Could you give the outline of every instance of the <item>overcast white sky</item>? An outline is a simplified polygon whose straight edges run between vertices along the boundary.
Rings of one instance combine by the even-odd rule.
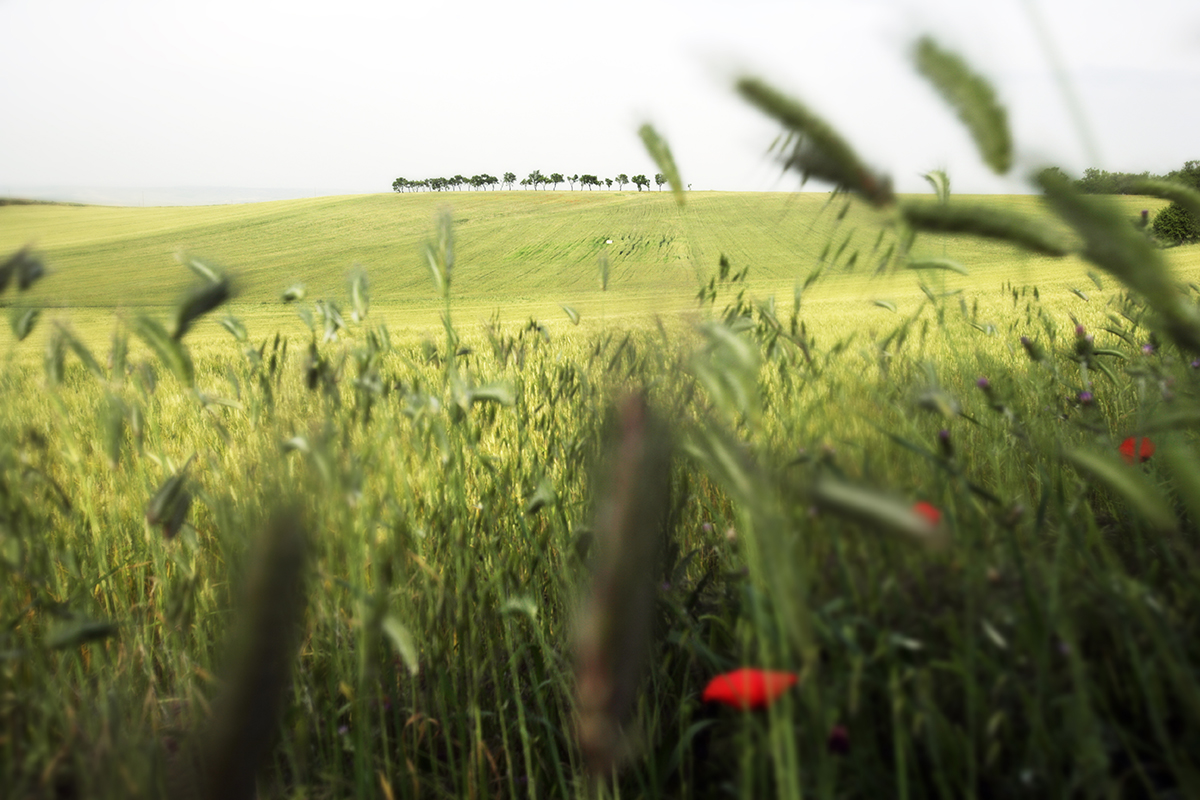
[[[801,97],[839,128],[869,162],[893,175],[900,190],[923,191],[922,171],[945,168],[956,192],[1024,191],[1022,180],[995,178],[981,164],[967,135],[909,64],[910,45],[922,32],[959,51],[995,83],[1010,111],[1021,171],[1051,161],[1077,173],[1091,164],[1112,170],[1163,172],[1200,157],[1200,4],[1193,0],[1149,0],[1119,4],[1097,0],[824,0],[612,0],[602,3],[459,0],[453,3],[356,0],[317,3],[300,0],[0,0],[0,50],[7,64],[0,79],[0,194],[122,187],[135,190],[170,187],[257,188],[308,194],[387,192],[393,179],[531,171],[617,175],[656,171],[634,131],[642,121],[652,121],[670,142],[685,180],[696,189],[791,190],[797,184],[763,154],[777,130],[733,95],[729,84],[739,71],[753,71]],[[1076,126],[1054,76],[1053,59],[1062,62],[1086,125]],[[1053,48],[1044,47],[1034,19],[1040,20]]]

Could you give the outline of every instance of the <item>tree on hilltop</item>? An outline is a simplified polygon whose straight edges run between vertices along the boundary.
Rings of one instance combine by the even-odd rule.
[[[568,181],[571,186],[571,190],[574,191],[574,183],[580,180],[580,176],[577,174],[571,176],[567,176],[566,180]]]
[[[511,172],[505,172],[502,180],[504,185],[510,190],[514,187],[513,186],[517,179],[515,174]]]
[[[553,185],[553,190],[556,190],[558,184],[566,180],[562,173],[555,172],[551,174],[547,180],[547,182]]]
[[[618,185],[618,189],[622,189],[625,184],[629,183],[630,179],[628,177],[625,173],[621,173],[615,179]]]
[[[657,173],[654,177],[655,182],[659,188],[660,192],[662,190],[662,186],[667,182],[667,180],[663,173]]]
[[[401,177],[397,177],[392,184],[392,189],[397,192],[405,191],[410,186],[408,179]]]
[[[539,170],[535,170],[530,173],[527,179],[534,188],[535,190],[541,185],[546,183],[546,178]]]
[[[612,178],[605,178],[604,181],[606,185],[607,188],[611,189],[611,187],[614,181]]]
[[[581,186],[587,186],[590,191],[593,186],[600,186],[601,183],[597,176],[589,174],[583,174],[579,179]]]
[[[648,178],[643,174],[634,175],[631,181],[638,187],[638,191],[641,192],[643,187],[649,188],[650,182]]]

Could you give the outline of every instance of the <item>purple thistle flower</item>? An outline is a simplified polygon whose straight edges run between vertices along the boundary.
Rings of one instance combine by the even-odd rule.
[[[1191,368],[1194,369],[1200,369],[1200,359],[1196,359],[1191,362]]]
[[[1083,391],[1079,393],[1078,398],[1081,405],[1089,405],[1093,403],[1094,399],[1093,393],[1089,391]]]
[[[1153,343],[1145,343],[1142,347],[1142,352],[1147,355],[1153,353],[1155,349]]]
[[[977,387],[982,390],[986,391],[990,388],[990,384],[989,380],[985,377],[979,377],[976,382]]]
[[[1077,324],[1075,328],[1075,333],[1077,337],[1081,338],[1085,336],[1086,331],[1085,327],[1081,324]]]

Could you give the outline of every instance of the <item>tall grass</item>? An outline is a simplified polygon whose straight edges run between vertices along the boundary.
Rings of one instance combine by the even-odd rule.
[[[454,291],[465,278],[463,236],[446,216],[422,256],[442,320],[437,334],[399,335],[372,315],[375,284],[356,272],[347,295],[294,291],[304,332],[281,334],[227,317],[225,340],[196,342],[195,323],[227,302],[240,278],[188,257],[195,283],[168,320],[152,312],[118,322],[105,355],[62,321],[49,322],[42,361],[9,358],[0,379],[0,782],[10,796],[597,797],[822,797],[1191,796],[1200,794],[1200,704],[1191,624],[1197,616],[1198,368],[1193,320],[1200,287],[1180,284],[1122,216],[1045,180],[1058,223],[948,202],[941,212],[896,197],[817,116],[758,82],[742,89],[793,130],[784,166],[840,183],[892,217],[872,250],[835,228],[788,300],[754,296],[744,262],[713,257],[701,276],[696,325],[606,323],[591,327],[493,321],[478,329],[457,319]],[[928,228],[1080,253],[1095,264],[1064,305],[1025,283],[949,288],[945,274],[969,268],[921,250]],[[903,304],[881,298],[864,325],[823,326],[813,288],[863,263],[883,272],[904,270],[917,288]],[[797,687],[751,711],[702,701],[710,679],[740,666],[794,674]],[[26,291],[45,270],[25,251],[3,268]],[[968,68],[939,51],[938,81],[976,83]],[[13,315],[14,349],[33,347],[23,310]],[[1003,138],[974,133],[1001,168]]]

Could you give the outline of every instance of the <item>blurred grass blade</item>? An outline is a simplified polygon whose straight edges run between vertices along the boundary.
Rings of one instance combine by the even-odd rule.
[[[610,265],[607,251],[603,250],[600,254],[599,259],[599,280],[601,291],[607,291],[609,280]]]
[[[147,316],[139,316],[135,322],[134,331],[156,354],[162,362],[181,382],[190,387],[194,384],[194,367],[190,356],[183,343],[169,336],[159,322]]]
[[[306,536],[297,511],[291,508],[275,512],[256,543],[249,564],[244,601],[237,606],[240,624],[232,638],[223,689],[215,703],[204,744],[203,797],[213,800],[249,800],[256,796],[256,774],[276,735],[302,631],[306,600],[305,582]]]
[[[177,254],[177,259],[194,273],[209,283],[217,283],[222,281],[221,271],[215,267],[206,263],[200,259],[182,252]]]
[[[886,309],[894,313],[898,313],[898,309],[895,303],[891,301],[880,299],[873,300],[873,305]]]
[[[857,193],[878,207],[890,204],[893,199],[890,179],[872,173],[846,141],[824,120],[799,101],[789,97],[760,79],[746,76],[737,80],[736,89],[744,99],[779,122],[792,134],[784,147],[792,146],[792,152],[785,156],[784,168],[797,170],[805,181],[811,176]]]
[[[1139,470],[1122,463],[1115,458],[1105,456],[1085,450],[1075,449],[1065,453],[1066,460],[1095,480],[1124,499],[1134,511],[1160,532],[1171,532],[1177,529],[1176,519],[1166,499],[1146,475]]]
[[[436,292],[441,298],[446,295],[448,288],[441,266],[438,259],[437,252],[433,244],[427,243],[424,248],[424,252],[425,260]]]
[[[1164,411],[1157,413],[1150,419],[1138,426],[1133,433],[1139,436],[1191,428],[1200,430],[1200,408],[1181,409]]]
[[[66,346],[63,330],[58,326],[53,326],[47,339],[43,361],[45,373],[48,385],[56,386],[62,382],[64,373]]]
[[[551,506],[557,502],[557,495],[551,482],[544,477],[539,483],[534,492],[530,495],[525,507],[525,513],[529,515],[535,514],[547,506]]]
[[[106,399],[103,423],[105,449],[108,456],[110,467],[115,468],[120,464],[121,448],[123,442],[126,423],[130,411],[121,398],[109,392]]]
[[[107,376],[87,347],[67,329],[60,322],[58,326],[63,341],[80,360],[86,369],[95,377],[104,380]]]
[[[918,270],[935,270],[952,271],[965,276],[970,274],[965,268],[957,262],[950,259],[940,258],[929,258],[916,261],[910,261],[906,266],[907,269]]]
[[[944,205],[949,201],[950,195],[950,181],[948,176],[944,170],[933,170],[922,175],[922,176],[932,187],[939,203]]]
[[[122,383],[125,378],[128,355],[128,338],[123,326],[115,329],[112,338],[109,359],[109,380],[115,383]]]
[[[726,323],[714,321],[702,326],[701,331],[707,341],[704,349],[692,358],[691,370],[708,393],[715,407],[728,417],[735,419],[742,415],[757,416],[759,408],[758,375],[762,354],[746,337],[734,332]]]
[[[45,275],[46,271],[43,263],[40,257],[34,254],[31,247],[27,245],[16,252],[6,261],[0,264],[0,293],[3,293],[10,281],[15,277],[17,282],[18,289],[22,291],[28,290],[34,283]]]
[[[229,315],[219,320],[219,324],[239,342],[244,342],[248,341],[248,333],[244,324],[237,318],[231,315]]]
[[[917,68],[922,75],[931,82],[944,99],[956,112],[971,134],[984,161],[997,174],[1007,173],[1012,165],[1012,143],[1006,111],[1000,104],[992,87],[986,80],[970,69],[960,56],[942,48],[928,36],[918,39],[914,55]]]
[[[302,300],[306,297],[307,293],[305,285],[301,283],[296,283],[285,290],[281,296],[283,303],[290,303]]]
[[[10,311],[10,322],[13,333],[18,341],[22,341],[28,337],[33,330],[41,314],[40,309],[34,308],[23,309],[14,307]]]
[[[1180,437],[1170,436],[1163,443],[1160,449],[1161,456],[1171,477],[1176,494],[1182,501],[1189,517],[1193,522],[1200,519],[1200,461],[1197,457],[1195,450]]]
[[[468,395],[470,403],[483,402],[493,402],[505,407],[512,407],[516,401],[515,393],[512,384],[505,382],[497,382],[490,384],[470,389]]]
[[[356,323],[361,323],[366,319],[369,308],[369,302],[368,283],[366,271],[360,267],[353,274],[350,280],[350,292],[352,311],[352,320]]]
[[[940,203],[925,201],[907,201],[900,204],[900,212],[905,222],[914,229],[942,233],[967,234],[1010,242],[1035,252],[1052,256],[1064,256],[1072,250],[1070,238],[1061,229],[1039,219],[1007,211],[991,206]]]
[[[681,207],[685,202],[683,186],[677,166],[668,144],[649,123],[641,125],[638,132],[648,152],[670,185],[676,201]]]
[[[1179,288],[1161,252],[1127,220],[1125,212],[1109,198],[1080,194],[1060,172],[1045,169],[1038,177],[1047,201],[1058,215],[1074,228],[1084,241],[1083,256],[1143,296],[1151,307],[1161,318],[1167,332],[1176,343],[1194,353],[1200,353],[1200,312]]]
[[[151,525],[162,525],[167,538],[171,538],[178,530],[178,525],[170,527],[180,515],[180,507],[185,514],[190,502],[190,497],[184,488],[188,470],[195,457],[194,453],[181,468],[161,484],[147,505],[145,516],[147,523]]]
[[[1172,181],[1150,180],[1139,180],[1133,182],[1130,187],[1130,191],[1139,194],[1157,197],[1175,202],[1184,207],[1195,219],[1200,220],[1200,191]]]
[[[872,490],[837,481],[826,479],[815,484],[811,493],[820,508],[864,524],[873,529],[880,529],[900,534],[928,546],[940,546],[946,544],[946,537],[943,531],[930,523],[928,519],[913,510],[910,505]]]
[[[398,654],[411,675],[416,676],[419,671],[419,660],[415,641],[410,631],[394,615],[390,613],[385,615],[381,622],[383,632]]]
[[[75,620],[52,629],[46,638],[45,643],[49,649],[64,649],[76,647],[90,642],[99,641],[115,636],[119,629],[118,625],[110,621],[82,620]]]
[[[438,296],[448,301],[455,256],[454,251],[453,220],[449,210],[443,210],[438,216],[436,222],[437,238],[435,243],[427,243],[424,248],[425,261]]]
[[[227,301],[231,296],[230,285],[228,279],[223,278],[219,280],[202,286],[192,291],[176,310],[175,328],[172,338],[179,341],[196,319]]]
[[[596,548],[591,589],[583,601],[576,633],[578,725],[579,744],[591,775],[609,775],[621,748],[621,729],[637,694],[655,618],[655,581],[664,544],[669,500],[671,456],[667,430],[651,412],[643,394],[627,396],[618,409],[615,435],[604,474],[605,483],[597,504],[595,530]]]
[[[580,315],[578,311],[572,307],[560,303],[560,306],[574,325],[578,325],[580,321]]]

